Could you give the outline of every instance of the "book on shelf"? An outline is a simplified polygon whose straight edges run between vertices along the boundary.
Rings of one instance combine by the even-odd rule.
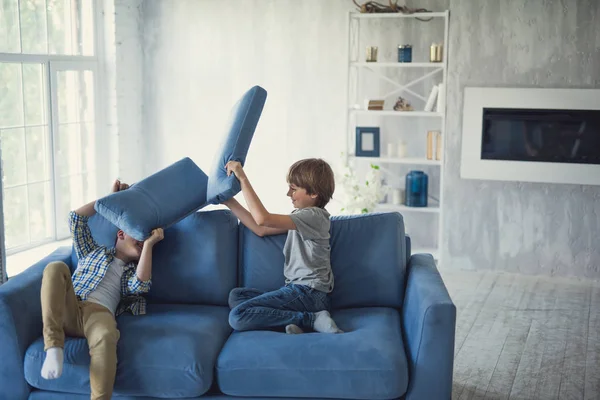
[[[440,83],[438,86],[438,92],[436,110],[439,113],[443,113],[445,108],[445,100],[446,94],[445,87],[444,83]]]
[[[384,104],[384,100],[369,100],[368,103],[367,109],[370,110],[374,110],[379,111],[383,110]]]
[[[438,96],[439,88],[436,84],[432,89],[430,93],[429,97],[425,105],[424,111],[429,112],[430,112],[434,111],[434,107],[436,104],[436,100]]]

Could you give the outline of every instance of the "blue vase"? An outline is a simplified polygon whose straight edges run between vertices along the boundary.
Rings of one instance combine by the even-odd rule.
[[[398,62],[412,62],[412,46],[410,45],[402,45],[398,46]]]
[[[428,195],[428,176],[422,171],[411,171],[406,175],[405,186],[406,187],[405,194],[405,205],[411,207],[427,207]]]

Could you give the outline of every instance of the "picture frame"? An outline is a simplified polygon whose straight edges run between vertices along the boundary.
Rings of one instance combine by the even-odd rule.
[[[358,157],[380,157],[380,127],[356,127],[356,146],[355,155]]]

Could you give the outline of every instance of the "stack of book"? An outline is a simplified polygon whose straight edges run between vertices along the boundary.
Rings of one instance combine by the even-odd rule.
[[[368,110],[383,110],[384,104],[384,100],[369,100],[368,105]]]

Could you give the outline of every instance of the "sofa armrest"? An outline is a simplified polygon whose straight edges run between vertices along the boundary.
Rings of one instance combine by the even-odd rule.
[[[449,295],[442,279],[436,267],[433,257],[429,254],[419,254],[411,256],[407,271],[407,283],[402,315],[403,323],[403,331],[409,364],[409,387],[407,392],[406,399],[450,399],[452,391],[452,380],[454,356],[456,309]]]
[[[63,261],[69,266],[71,262],[71,247],[62,247],[24,271],[0,286],[0,361],[0,400],[8,399],[13,400],[24,400],[28,398],[30,390],[24,376],[24,356],[27,348],[38,338],[42,335],[42,324],[40,294],[43,271],[47,264],[54,261]]]

